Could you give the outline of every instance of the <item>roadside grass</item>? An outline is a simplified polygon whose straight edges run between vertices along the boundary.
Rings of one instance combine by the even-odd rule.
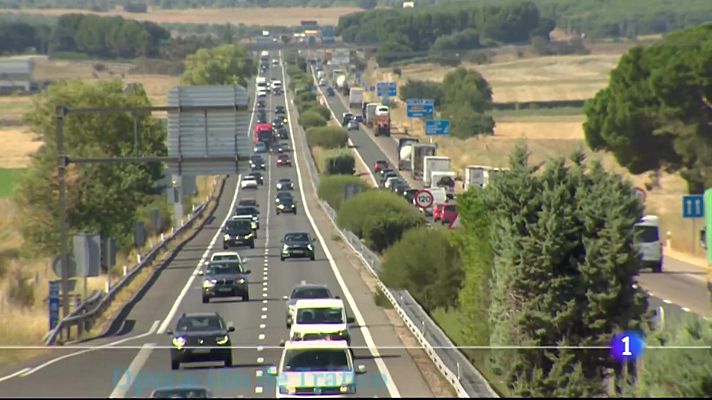
[[[4,126],[17,125],[21,125],[24,116],[31,108],[32,103],[31,100],[31,96],[21,95],[15,95],[11,96],[0,96],[0,123]]]
[[[0,168],[0,198],[5,198],[11,196],[13,192],[16,185],[17,181],[22,175],[25,171],[25,169],[14,169]]]
[[[431,313],[431,317],[456,346],[462,346],[472,342],[464,336],[460,328],[462,325],[459,310],[450,310],[436,309]],[[462,351],[468,359],[472,361],[477,370],[482,374],[485,379],[500,396],[509,396],[509,391],[504,383],[491,369],[489,365],[489,350],[481,350],[463,349]]]

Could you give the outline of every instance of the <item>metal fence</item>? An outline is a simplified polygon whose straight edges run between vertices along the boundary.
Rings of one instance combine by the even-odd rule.
[[[79,337],[85,331],[91,328],[96,321],[111,304],[118,293],[125,287],[130,284],[144,267],[151,264],[162,251],[182,233],[193,225],[207,207],[210,201],[218,198],[224,187],[227,177],[222,177],[215,181],[211,192],[203,203],[193,208],[191,213],[187,220],[183,220],[179,228],[173,229],[171,234],[167,236],[162,235],[162,240],[144,255],[139,257],[140,261],[132,267],[125,267],[123,276],[119,282],[112,286],[108,292],[97,291],[76,308],[71,314],[59,321],[56,327],[47,334],[44,340],[46,345],[54,345],[58,339],[68,340]]]
[[[356,235],[347,230],[340,229],[336,223],[336,211],[325,201],[319,200],[320,204],[344,240],[359,257],[376,280],[378,288],[386,297],[402,320],[418,341],[428,356],[457,393],[458,397],[499,397],[480,373],[422,308],[407,290],[394,290],[387,287],[381,282],[378,274],[382,268],[379,257],[366,247]],[[311,184],[316,193],[319,181],[319,175],[313,158],[307,153],[306,162]],[[305,150],[309,148],[306,140],[306,136],[300,125],[294,124],[300,134],[295,136],[295,140],[299,140]],[[298,117],[298,110],[292,114]]]

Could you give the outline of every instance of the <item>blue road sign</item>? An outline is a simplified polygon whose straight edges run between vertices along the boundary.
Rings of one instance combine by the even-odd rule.
[[[434,99],[406,99],[407,111],[407,118],[432,118],[434,114]]]
[[[376,87],[377,91],[377,96],[381,97],[385,96],[389,96],[393,97],[397,95],[397,86],[395,82],[378,82]]]
[[[682,198],[683,209],[682,211],[683,215],[683,218],[704,218],[704,195],[687,195]]]
[[[369,92],[374,92],[375,90],[375,86],[369,86],[368,89]]]
[[[425,128],[427,136],[446,136],[450,134],[450,120],[429,120],[425,122]]]
[[[49,281],[49,297],[48,301],[49,307],[49,326],[50,330],[54,329],[57,325],[59,321],[60,307],[60,288],[61,280]]]

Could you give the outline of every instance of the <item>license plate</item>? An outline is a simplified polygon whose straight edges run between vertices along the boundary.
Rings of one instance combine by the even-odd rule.
[[[232,288],[228,287],[221,287],[223,288],[218,288],[218,291],[221,292],[231,292],[232,290]]]
[[[301,250],[293,250],[292,253],[295,254],[302,254],[305,252]]]
[[[192,349],[193,353],[198,354],[208,354],[210,351],[210,349]]]

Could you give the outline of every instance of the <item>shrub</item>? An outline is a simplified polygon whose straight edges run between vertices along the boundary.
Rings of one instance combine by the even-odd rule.
[[[317,146],[328,149],[338,148],[347,146],[349,137],[347,131],[340,127],[328,127],[317,127],[309,128],[306,132],[307,142],[310,148]]]
[[[327,120],[327,121],[331,119],[331,112],[328,108],[321,105],[317,105],[306,109],[308,111],[312,111],[316,112],[322,116],[323,118]]]
[[[345,187],[348,185],[359,185],[364,192],[370,188],[364,180],[359,177],[351,175],[331,175],[321,177],[319,182],[318,193],[319,198],[327,202],[334,210],[338,212],[345,199]]]
[[[372,249],[379,252],[389,247],[400,239],[403,233],[408,229],[423,225],[425,221],[422,215],[402,197],[389,191],[371,190],[359,194],[341,205],[337,217],[337,222],[340,227],[347,229],[366,241],[367,245]]]
[[[449,308],[457,305],[458,293],[464,274],[460,254],[454,242],[450,240],[450,231],[440,228],[421,227],[409,230],[385,254],[380,277],[387,286],[398,289],[407,289],[426,310],[431,311],[439,307]]]
[[[308,101],[310,102],[296,103],[295,103],[300,114],[302,114],[306,112],[312,108],[319,106],[319,105],[320,104],[315,101]]]
[[[355,166],[355,160],[352,153],[349,149],[339,148],[337,149],[331,149],[324,152],[322,154],[320,162],[320,170],[323,175],[336,175],[340,174],[353,175]]]
[[[317,97],[315,93],[308,91],[310,92],[304,92],[296,94],[295,102],[300,103],[310,102],[314,102],[317,101]]]
[[[317,113],[315,112],[306,112],[299,117],[299,124],[306,129],[313,127],[325,126],[328,122]]]

